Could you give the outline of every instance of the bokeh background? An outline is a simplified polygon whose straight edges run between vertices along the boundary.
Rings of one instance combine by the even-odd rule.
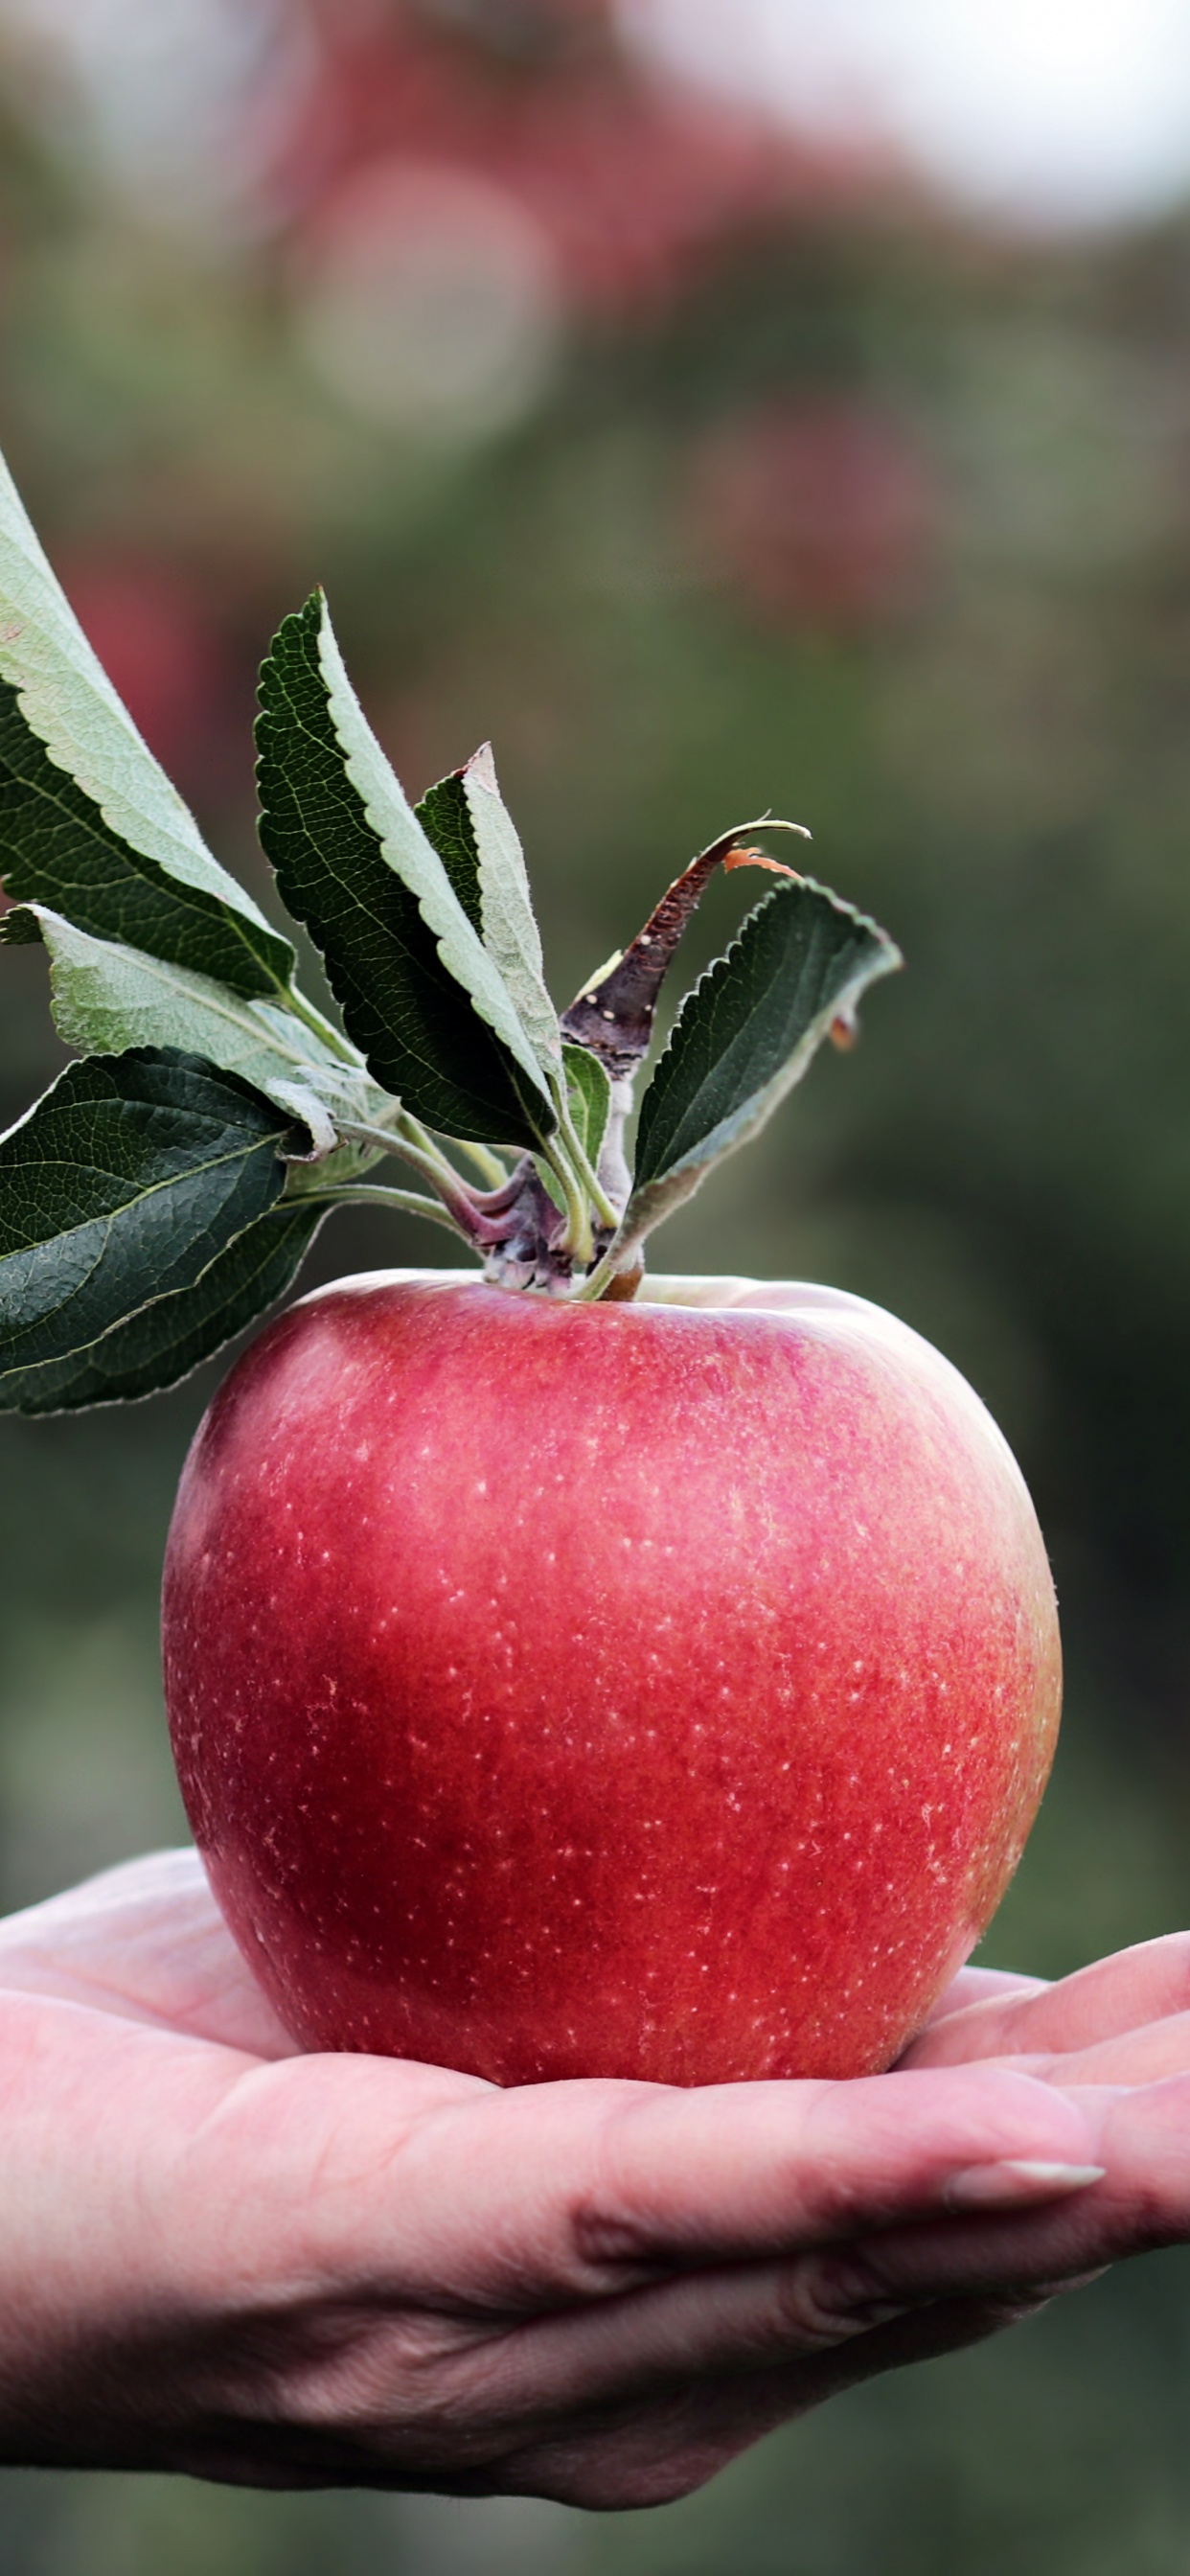
[[[767,1136],[670,1228],[666,1264],[828,1277],[887,1303],[942,1345],[993,1405],[1028,1470],[1059,1576],[1070,1672],[1065,1740],[1042,1819],[985,1955],[1048,1975],[1190,1917],[1190,7],[1172,0],[682,0],[4,0],[0,8],[0,438],[86,628],[222,854],[269,901],[254,841],[250,735],[255,665],[277,619],[323,578],[361,694],[414,792],[490,735],[529,850],[560,1002],[712,833],[766,805],[813,825],[817,872],[889,923],[911,970],[873,997],[860,1051],[822,1063]],[[993,2347],[860,2392],[765,2445],[701,2496],[656,2514],[590,2518],[545,2504],[247,2495],[176,2481],[0,2475],[0,2576],[729,2576],[1183,2576],[1190,2567],[1190,2257],[1138,2264]],[[12,1906],[183,1829],[164,1736],[155,1635],[157,1569],[177,1470],[217,1368],[147,1408],[0,1428],[0,1900]],[[4,956],[0,1106],[15,1117],[57,1066],[38,952]],[[309,1274],[444,1256],[412,1228],[340,1217]],[[705,956],[743,906],[720,887],[693,944]]]

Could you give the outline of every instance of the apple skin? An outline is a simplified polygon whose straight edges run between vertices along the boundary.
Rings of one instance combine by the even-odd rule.
[[[572,1305],[499,1290],[458,1272],[370,1274],[315,1293],[275,1321],[237,1363],[199,1428],[181,1483],[166,1559],[164,1627],[168,1709],[187,1813],[228,1924],[287,2026],[305,2047],[390,2053],[465,2070],[503,2085],[594,2075],[677,2083],[861,2075],[891,2063],[985,1928],[1014,1870],[1049,1771],[1060,1708],[1060,1656],[1053,1585],[1029,1493],[1002,1436],[964,1379],[927,1343],[865,1300],[819,1287],[653,1279],[638,1302]]]

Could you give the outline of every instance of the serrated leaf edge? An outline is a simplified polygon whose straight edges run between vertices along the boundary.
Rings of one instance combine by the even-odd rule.
[[[109,1391],[44,1404],[2,1401],[4,1384],[21,1375],[34,1384],[39,1374],[62,1369],[65,1361],[46,1361],[0,1374],[0,1409],[31,1418],[47,1418],[73,1410],[89,1410],[116,1403],[143,1402],[182,1383],[238,1335],[249,1328],[288,1290],[329,1211],[319,1209],[284,1284],[222,1333],[197,1356],[172,1375],[160,1374],[152,1384],[132,1390],[115,1386]],[[165,1292],[148,1300],[67,1358],[83,1363],[90,1354],[101,1354],[106,1344],[154,1308],[165,1308],[194,1296],[220,1259],[251,1234],[289,1213],[300,1214],[300,1202],[291,1208],[281,1199],[229,1239],[190,1287]]]
[[[15,689],[21,714],[48,757],[96,805],[108,828],[144,859],[191,889],[217,898],[281,950],[290,948],[245,891],[207,849],[192,813],[147,746],[90,645],[38,541],[5,460],[0,455],[0,676]],[[275,969],[279,993],[289,980]]]
[[[597,1169],[612,1109],[613,1086],[606,1069],[592,1050],[571,1041],[563,1045],[563,1068],[568,1090],[577,1089],[583,1095],[584,1117],[579,1139],[589,1162]],[[593,1096],[601,1113],[597,1132],[593,1134],[587,1119]]]
[[[461,779],[477,850],[484,946],[497,967],[546,1080],[561,1074],[562,1042],[557,1013],[545,984],[542,945],[534,912],[522,844],[499,788],[491,746],[485,742],[466,764]]]
[[[289,1131],[279,1131],[275,1141],[266,1129],[247,1151],[256,1152],[272,1140],[278,1165],[277,1191],[269,1206],[229,1233],[184,1288],[163,1288],[140,1299],[100,1332],[65,1348],[51,1359],[0,1366],[0,1391],[6,1380],[41,1367],[56,1367],[97,1347],[111,1333],[170,1296],[187,1293],[200,1285],[216,1259],[280,1202],[284,1184],[282,1136]],[[97,1225],[109,1227],[133,1205],[143,1206],[155,1198],[200,1175],[246,1159],[244,1149],[212,1155],[184,1174],[171,1173],[141,1188],[115,1208],[58,1228],[57,1232],[0,1254],[0,1263],[30,1254],[45,1253]],[[125,1050],[125,1055],[152,1061],[171,1060],[190,1070],[209,1074],[251,1097],[255,1087],[236,1075],[209,1065],[179,1049],[149,1047]],[[0,1135],[0,1147],[36,1119],[46,1109],[65,1080],[79,1068],[68,1066],[39,1098]],[[110,1056],[89,1058],[93,1065],[120,1061]],[[79,1293],[91,1276],[91,1272],[70,1291],[71,1298]]]
[[[311,1056],[312,1039],[292,1013],[262,999],[243,997],[197,970],[174,965],[125,943],[98,939],[42,903],[14,905],[0,923],[0,944],[17,944],[24,918],[35,920],[49,959],[52,1016],[60,1037],[83,1056],[113,1054],[141,1047],[169,1047],[204,1056],[215,1069],[235,1074],[308,1126],[318,1155],[331,1151],[338,1140],[331,1105],[356,1118],[367,1115],[370,1086],[362,1067],[358,1077],[323,1050]],[[233,1040],[224,1054],[204,1033],[184,1037],[174,1030],[127,1027],[120,1037],[97,1037],[87,1026],[86,1008],[69,990],[68,978],[92,971],[101,975],[109,958],[114,971],[132,972],[163,989],[162,1013],[168,1013],[170,994],[243,1035],[252,1048],[277,1055],[291,1071],[235,1061]],[[290,1041],[290,1030],[306,1035],[305,1046]],[[116,1021],[122,1016],[119,1002],[109,1005]],[[86,953],[71,958],[70,947]]]
[[[655,1227],[689,1199],[716,1166],[754,1138],[802,1077],[834,1021],[854,1010],[863,993],[875,982],[903,966],[902,952],[877,922],[812,878],[798,880],[877,942],[876,953],[861,960],[849,978],[818,1013],[778,1072],[731,1117],[723,1120],[662,1173],[633,1190],[619,1232],[608,1257],[613,1263],[638,1246]],[[658,1071],[675,1044],[685,1011],[694,1006],[700,994],[723,973],[740,946],[749,922],[783,896],[778,888],[755,907],[726,951],[708,966],[683,1001],[657,1065]]]
[[[363,713],[343,663],[324,595],[320,595],[319,659],[331,720],[349,779],[358,794],[385,861],[415,897],[424,921],[436,940],[442,963],[464,990],[477,1013],[501,1040],[543,1103],[552,1127],[555,1111],[541,1068],[499,970],[467,917],[432,846]]]

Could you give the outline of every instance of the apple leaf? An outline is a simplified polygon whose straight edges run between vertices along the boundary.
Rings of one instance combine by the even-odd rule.
[[[240,1081],[180,1052],[147,1049],[74,1064],[0,1142],[0,1407],[30,1369],[74,1359],[157,1298],[193,1288],[228,1245],[275,1204],[285,1183],[282,1155],[294,1146],[293,1122]]]
[[[557,1113],[506,987],[369,728],[347,679],[321,595],[284,621],[262,670],[258,727],[261,837],[288,909],[307,926],[320,949],[348,1029],[378,1082],[428,1124],[451,1136],[531,1148],[553,1133]]]
[[[850,1024],[859,996],[871,981],[901,966],[900,952],[877,925],[810,879],[793,879],[779,886],[749,914],[737,939],[686,997],[641,1105],[634,1186],[616,1250],[626,1250],[694,1192],[711,1167],[754,1135],[801,1076],[834,1023]]]
[[[500,971],[523,1027],[544,1071],[561,1072],[561,1040],[557,1015],[545,985],[541,940],[533,910],[522,845],[501,796],[490,744],[483,744],[467,763],[461,776],[477,849],[483,942]]]
[[[479,877],[479,857],[462,770],[449,773],[429,789],[413,808],[415,815],[441,860],[454,891],[473,928],[482,938],[483,916]]]
[[[522,846],[500,793],[490,744],[484,744],[463,767],[429,789],[414,810],[443,863],[456,895],[500,972],[538,1059],[546,1073],[561,1071],[561,1041],[557,1015],[545,985],[541,942],[533,910]]]
[[[0,945],[43,941],[49,953],[53,1018],[63,1040],[81,1053],[113,1053],[144,1046],[172,1047],[204,1058],[222,1070],[235,1073],[309,1126],[318,1154],[330,1153],[338,1139],[332,1109],[351,1119],[366,1119],[380,1103],[361,1063],[357,1074],[332,1053],[291,1012],[263,999],[240,996],[221,983],[118,943],[97,940],[42,905],[23,905],[0,916]]]
[[[96,937],[127,940],[143,950],[222,980],[242,994],[284,994],[296,962],[290,942],[272,929],[250,898],[208,852],[190,812],[140,737],[77,622],[32,530],[7,468],[0,458],[0,872],[13,899],[45,902]]]
[[[327,1212],[326,1207],[281,1201],[239,1234],[211,1261],[194,1285],[156,1298],[96,1341],[61,1360],[9,1371],[0,1382],[0,1406],[27,1414],[48,1413],[144,1397],[176,1384],[286,1294]]]
[[[611,1084],[605,1068],[588,1049],[567,1043],[562,1050],[571,1118],[589,1163],[596,1169],[604,1139],[611,1105]]]
[[[616,1082],[630,1080],[651,1045],[657,1000],[679,942],[715,871],[753,865],[790,878],[796,872],[749,845],[746,837],[760,829],[791,831],[808,838],[805,827],[768,816],[733,828],[705,848],[669,886],[633,941],[594,972],[562,1017],[562,1036],[591,1050]]]

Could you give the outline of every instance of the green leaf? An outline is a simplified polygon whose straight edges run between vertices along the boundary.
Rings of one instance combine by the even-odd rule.
[[[533,910],[523,850],[514,825],[501,798],[490,744],[484,744],[465,765],[462,780],[477,851],[484,945],[497,966],[543,1071],[561,1073],[561,1040],[557,1015],[545,985],[541,941]]]
[[[239,1234],[210,1264],[193,1287],[158,1298],[88,1347],[60,1361],[10,1371],[0,1387],[0,1402],[6,1408],[31,1415],[144,1397],[173,1385],[252,1323],[287,1292],[328,1210],[282,1201]]]
[[[694,1191],[713,1165],[754,1136],[802,1073],[836,1021],[847,1025],[865,986],[901,965],[900,952],[877,925],[808,878],[783,883],[750,913],[736,942],[688,994],[642,1103],[637,1142],[636,1177],[619,1248],[638,1240]]]
[[[429,790],[413,810],[441,859],[455,893],[501,975],[546,1077],[561,1069],[559,1020],[544,983],[542,950],[520,841],[500,794],[490,745],[483,744],[461,771],[451,773]]]
[[[462,771],[454,771],[432,786],[414,807],[414,813],[443,864],[452,887],[473,928],[482,937],[483,917],[479,875],[479,855]]]
[[[142,1050],[72,1065],[36,1106],[0,1140],[0,1407],[9,1400],[5,1388],[35,1367],[74,1359],[156,1299],[192,1288],[227,1246],[276,1202],[285,1181],[281,1155],[293,1147],[292,1122],[235,1078],[173,1051]]]
[[[571,1119],[592,1169],[597,1168],[611,1105],[611,1083],[603,1065],[587,1048],[567,1043],[562,1050]]]
[[[49,952],[53,1017],[63,1041],[83,1054],[113,1054],[144,1046],[174,1047],[240,1076],[309,1127],[318,1153],[329,1153],[337,1142],[333,1109],[359,1121],[375,1114],[378,1098],[362,1069],[355,1075],[290,1012],[265,1000],[237,995],[223,984],[123,945],[95,939],[43,905],[16,906],[0,918],[0,944],[22,944],[40,938]]]
[[[227,983],[244,994],[284,993],[294,968],[294,951],[207,850],[192,816],[139,735],[77,623],[32,530],[6,467],[0,458],[0,872],[13,899],[46,903],[96,937],[118,939]]]
[[[669,886],[628,948],[617,951],[586,981],[560,1021],[563,1038],[585,1046],[596,1055],[616,1082],[630,1081],[651,1045],[657,1001],[677,947],[715,872],[753,865],[790,878],[796,872],[749,843],[757,830],[793,832],[808,838],[805,827],[770,815],[732,828],[701,851]]]
[[[262,840],[288,908],[307,925],[321,952],[351,1036],[363,1051],[374,1077],[417,1116],[446,1134],[531,1148],[553,1132],[557,1115],[506,989],[362,715],[345,673],[322,598],[318,595],[285,621],[262,669],[258,734]]]

